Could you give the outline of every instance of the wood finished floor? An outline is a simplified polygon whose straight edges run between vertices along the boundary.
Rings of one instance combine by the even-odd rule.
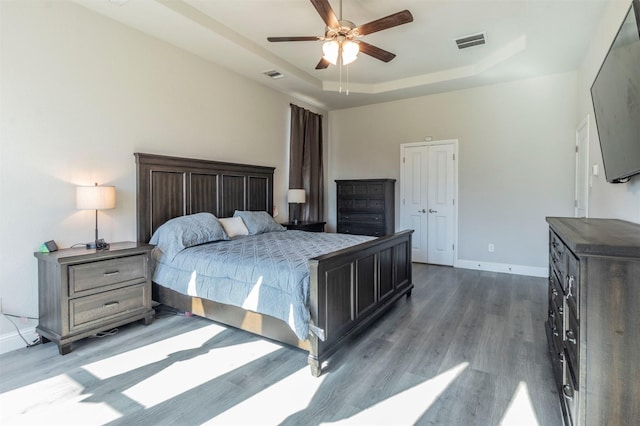
[[[0,355],[0,424],[109,424],[113,425],[152,424],[272,424],[315,425],[324,423],[369,424],[472,425],[561,425],[561,415],[553,382],[543,326],[546,309],[546,283],[545,279],[425,265],[414,264],[414,289],[412,297],[402,299],[369,330],[357,337],[331,358],[323,376],[313,379],[306,364],[306,354],[197,317],[163,316],[147,327],[138,323],[122,327],[117,335],[76,342],[70,355],[58,356],[56,345],[49,343]]]

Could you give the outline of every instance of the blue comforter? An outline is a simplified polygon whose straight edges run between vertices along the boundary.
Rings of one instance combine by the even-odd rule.
[[[155,262],[153,281],[180,293],[232,305],[278,318],[286,322],[301,340],[306,340],[309,332],[309,259],[373,239],[372,237],[329,233],[317,233],[292,231],[274,232],[236,238],[230,241],[219,241],[188,248],[181,251],[170,261],[161,251],[154,248],[153,255]]]

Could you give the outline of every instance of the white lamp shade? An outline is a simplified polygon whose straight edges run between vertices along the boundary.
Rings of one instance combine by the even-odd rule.
[[[340,46],[338,42],[334,40],[323,43],[323,51],[324,55],[323,58],[331,63],[331,64],[336,65],[337,63]]]
[[[351,63],[356,60],[359,52],[359,44],[348,40],[342,43],[342,61],[343,65],[347,65]]]
[[[76,187],[76,208],[86,210],[98,210],[114,208],[116,203],[116,191],[114,186],[82,186],[80,187]]]
[[[305,195],[305,190],[303,189],[290,189],[288,192],[288,202],[291,203],[305,203],[306,200]]]

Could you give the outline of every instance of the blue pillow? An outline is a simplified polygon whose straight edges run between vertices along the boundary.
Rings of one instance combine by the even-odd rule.
[[[248,235],[254,235],[269,232],[277,232],[287,230],[284,227],[276,222],[271,215],[264,211],[241,211],[235,210],[233,217],[241,217],[250,234]]]
[[[177,253],[188,247],[221,240],[230,240],[217,218],[212,213],[198,213],[174,218],[166,222],[155,231],[151,238],[150,243],[161,249],[163,253],[173,259]]]

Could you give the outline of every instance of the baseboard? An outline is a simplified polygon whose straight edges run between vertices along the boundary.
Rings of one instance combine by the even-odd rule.
[[[15,332],[10,332],[0,335],[0,354],[6,353],[8,352],[26,347],[27,345],[23,339],[22,339],[17,331],[13,331]],[[35,326],[31,325],[32,326],[24,327],[20,328],[20,332],[26,341],[31,343],[38,338],[38,334],[36,333]]]
[[[459,268],[506,273],[520,275],[548,278],[548,267],[535,267],[529,266],[487,262],[481,261],[466,260],[458,259],[454,266]]]

